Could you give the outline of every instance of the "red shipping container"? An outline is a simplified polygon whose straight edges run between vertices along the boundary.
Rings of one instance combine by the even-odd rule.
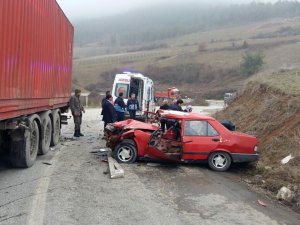
[[[72,67],[73,27],[55,0],[0,0],[0,121],[25,115],[66,106],[70,97],[72,78]]]

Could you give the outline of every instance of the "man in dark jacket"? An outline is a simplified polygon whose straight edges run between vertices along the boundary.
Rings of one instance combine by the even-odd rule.
[[[180,106],[183,104],[183,100],[182,99],[178,99],[175,104],[170,105],[169,109],[171,110],[178,111],[183,111],[182,107]]]
[[[123,121],[125,118],[125,110],[126,106],[123,99],[123,93],[121,92],[118,97],[115,101],[114,103],[115,109],[117,116],[117,121]]]
[[[135,98],[135,94],[133,93],[132,92],[131,97],[128,101],[127,104],[127,108],[129,112],[130,116],[131,119],[135,119],[136,117],[136,111],[139,110],[139,103],[137,99]]]
[[[106,94],[104,98],[102,99],[101,104],[102,111],[101,112],[102,117],[103,115],[103,105],[106,100],[106,97],[111,94],[110,91],[106,91]]]
[[[75,91],[75,95],[71,96],[70,100],[69,101],[69,106],[71,110],[74,120],[75,128],[74,137],[77,137],[84,136],[81,132],[81,128],[80,128],[82,121],[82,112],[86,112],[85,111],[80,102],[80,100],[81,90],[77,89]]]
[[[106,91],[106,94],[104,98],[103,98],[101,102],[101,106],[103,109],[103,105],[108,95],[111,95],[110,91]],[[101,115],[103,115],[102,113]]]
[[[112,95],[108,94],[105,99],[102,106],[102,113],[103,117],[102,119],[104,122],[104,130],[108,123],[112,123],[115,122],[116,118],[116,114],[115,109],[112,102],[113,102],[113,100]]]
[[[165,100],[164,98],[163,103],[160,107],[160,109],[164,110],[168,110],[169,108],[168,100],[166,98]]]

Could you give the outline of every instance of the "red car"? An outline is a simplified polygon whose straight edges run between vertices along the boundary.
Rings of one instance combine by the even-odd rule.
[[[165,160],[173,162],[194,162],[207,161],[210,168],[216,171],[225,171],[230,167],[231,163],[250,162],[258,160],[258,142],[256,137],[230,130],[213,118],[194,113],[188,113],[173,111],[162,111],[160,120],[167,124],[168,129],[164,133],[159,126],[134,120],[128,120],[109,124],[106,129],[107,135],[107,146],[113,150],[113,154],[116,160],[120,162],[129,163],[135,162],[139,158],[151,158],[159,160]]]

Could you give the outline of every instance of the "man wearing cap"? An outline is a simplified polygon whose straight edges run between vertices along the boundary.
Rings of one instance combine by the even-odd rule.
[[[81,132],[81,128],[80,128],[82,121],[82,112],[86,113],[80,102],[80,100],[81,90],[77,89],[75,91],[75,94],[70,98],[69,105],[70,108],[73,116],[75,126],[74,137],[77,137],[84,136]]]

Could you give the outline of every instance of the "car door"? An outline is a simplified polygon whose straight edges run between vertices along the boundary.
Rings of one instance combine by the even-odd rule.
[[[183,145],[182,160],[206,160],[210,152],[218,148],[220,141],[220,137],[217,131],[208,121],[204,120],[187,120],[182,124],[183,128],[182,137]]]
[[[161,129],[159,129],[152,133],[151,137],[150,137],[148,146],[145,150],[145,156],[152,158],[161,160],[165,160],[174,162],[178,162],[181,160],[182,154],[182,150],[183,144],[181,140],[181,132],[180,125],[181,124],[177,123],[173,127],[169,128],[167,132],[163,133]]]

